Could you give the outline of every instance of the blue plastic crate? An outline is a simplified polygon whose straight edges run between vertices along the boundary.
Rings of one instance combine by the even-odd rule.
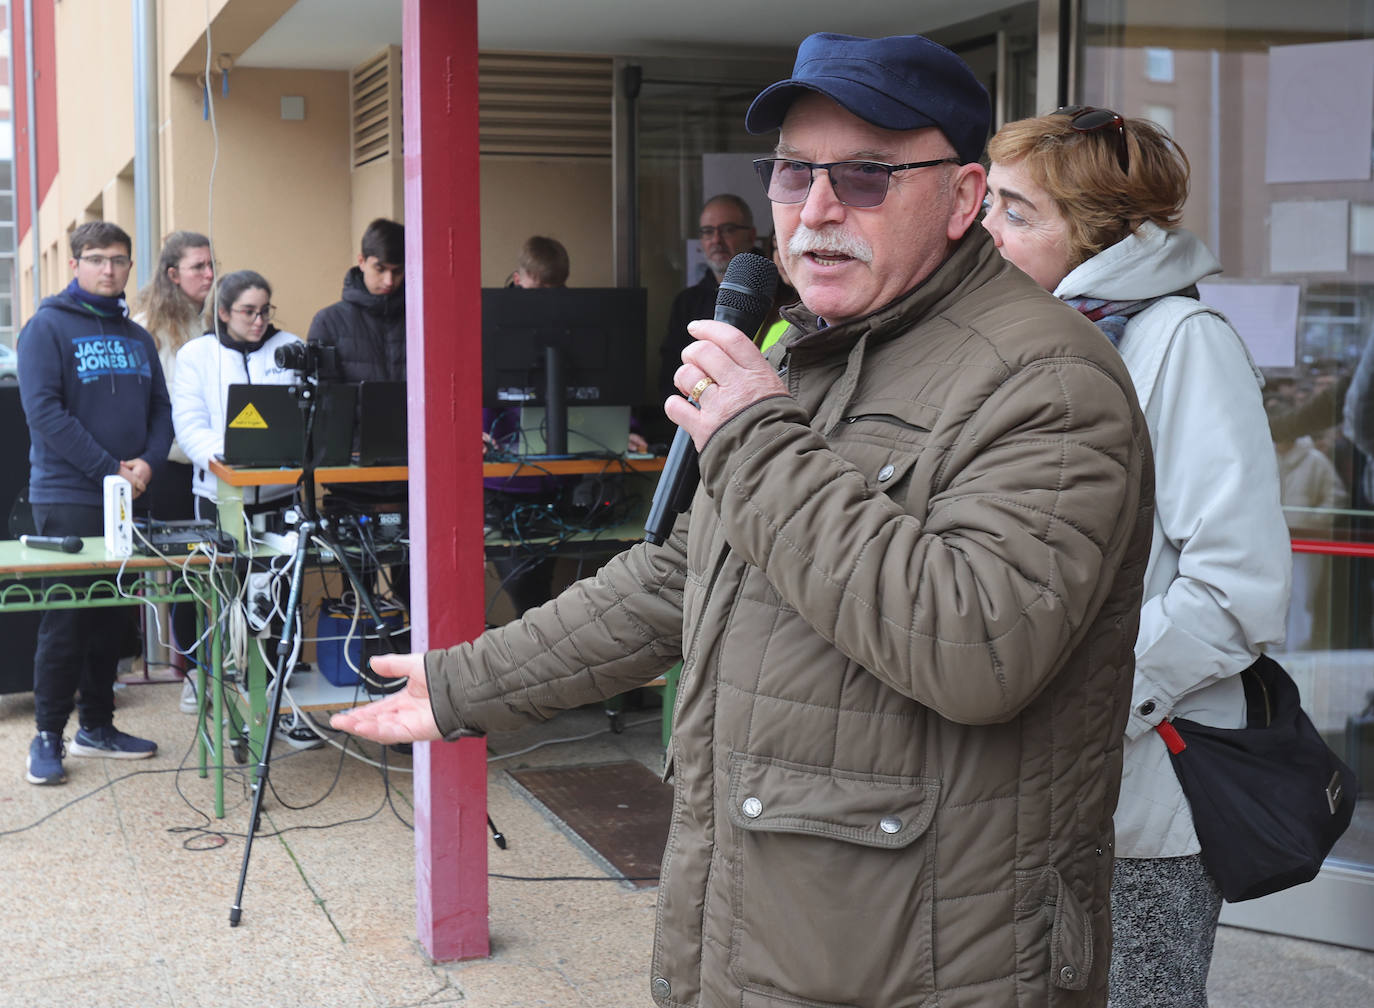
[[[322,675],[334,686],[350,686],[358,684],[360,680],[354,668],[361,668],[364,660],[385,649],[377,647],[376,623],[367,615],[359,616],[352,637],[345,641],[352,619],[352,610],[338,603],[325,605],[321,608],[317,623],[316,663]],[[404,627],[406,616],[400,609],[382,609],[381,614],[387,626],[394,628]]]

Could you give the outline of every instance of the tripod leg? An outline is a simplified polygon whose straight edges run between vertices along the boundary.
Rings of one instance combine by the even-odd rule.
[[[314,525],[306,521],[300,526],[282,637],[278,647],[278,660],[268,708],[269,725],[264,737],[260,759],[255,771],[251,810],[242,863],[235,899],[230,912],[230,927],[237,927],[242,915],[242,900],[253,843],[260,821],[261,806],[268,778],[272,744],[275,734],[271,727],[281,703],[289,658],[293,647],[292,639],[298,621],[302,582],[308,544]]]

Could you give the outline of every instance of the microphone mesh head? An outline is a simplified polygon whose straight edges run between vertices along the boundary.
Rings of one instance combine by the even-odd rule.
[[[729,262],[717,295],[717,304],[727,306],[749,315],[757,315],[761,321],[771,307],[778,283],[778,272],[774,263],[769,259],[753,253],[743,252],[734,256]]]

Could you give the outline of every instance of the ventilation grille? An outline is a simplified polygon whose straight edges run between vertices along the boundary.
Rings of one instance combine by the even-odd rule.
[[[401,86],[401,57],[399,47],[392,46],[351,70],[350,91],[352,166],[356,168],[373,161],[393,155],[400,156],[402,143]]]
[[[614,80],[613,63],[610,58],[482,52],[479,56],[480,154],[493,157],[539,157],[610,158],[612,147],[613,96]]]

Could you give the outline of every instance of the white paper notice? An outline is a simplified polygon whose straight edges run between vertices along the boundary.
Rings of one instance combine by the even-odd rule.
[[[1265,179],[1268,183],[1346,180],[1367,180],[1371,178],[1371,137],[1374,133],[1374,39],[1274,47],[1269,50],[1268,120]]]
[[[1350,251],[1355,254],[1374,254],[1374,204],[1355,203],[1351,207],[1351,216]]]
[[[1300,289],[1298,284],[1261,284],[1234,282],[1219,283],[1198,283],[1201,300],[1224,314],[1245,343],[1257,365],[1262,368],[1293,367],[1296,363],[1297,317]]]
[[[1349,203],[1345,200],[1293,201],[1272,203],[1270,210],[1270,272],[1277,273],[1346,272],[1348,265],[1349,231]]]

